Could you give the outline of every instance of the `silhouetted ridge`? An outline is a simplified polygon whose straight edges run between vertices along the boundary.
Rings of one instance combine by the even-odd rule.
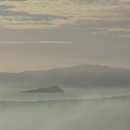
[[[64,87],[74,88],[85,87],[85,88],[90,87],[129,87],[130,85],[130,70],[126,69],[118,68],[112,68],[105,66],[95,65],[91,65],[87,64],[89,65],[84,65],[76,66],[65,68],[57,68],[49,70],[43,71],[34,71],[18,73],[0,73],[0,87],[22,87],[31,88],[41,88],[41,86],[50,86],[53,84],[55,84]]]
[[[32,93],[36,92],[40,93],[38,92],[65,92],[58,86],[50,86],[52,87],[44,88],[40,88],[28,91],[23,91],[25,92],[29,93],[28,92]]]

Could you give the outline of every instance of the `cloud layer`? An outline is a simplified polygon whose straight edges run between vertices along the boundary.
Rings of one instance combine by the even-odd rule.
[[[16,0],[10,1],[12,0],[3,1],[5,0],[0,0],[0,20],[0,27],[3,28],[17,29],[48,28],[78,28],[95,29],[109,31],[117,31],[130,32],[130,1],[128,0],[65,0],[67,1],[61,0]]]

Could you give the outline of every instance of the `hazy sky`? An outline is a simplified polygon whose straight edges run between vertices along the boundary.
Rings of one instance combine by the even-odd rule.
[[[95,64],[106,65],[115,67],[130,68],[130,0],[0,0],[0,72],[14,72],[32,70],[39,70],[49,69],[55,67],[63,67],[76,65],[83,64]]]

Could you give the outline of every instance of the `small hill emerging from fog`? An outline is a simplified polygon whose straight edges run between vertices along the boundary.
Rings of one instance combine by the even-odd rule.
[[[26,91],[23,92],[27,93],[35,93],[35,92],[39,93],[43,93],[56,92],[65,92],[58,86],[50,86],[52,87],[44,88],[40,88],[32,90]]]

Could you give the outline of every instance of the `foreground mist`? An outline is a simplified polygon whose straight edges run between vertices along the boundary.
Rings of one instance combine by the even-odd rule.
[[[122,96],[118,97],[115,97],[98,99],[76,100],[57,100],[49,101],[25,102],[1,101],[0,104],[0,130],[129,130],[130,126],[130,106],[129,102],[130,100],[130,96]]]

